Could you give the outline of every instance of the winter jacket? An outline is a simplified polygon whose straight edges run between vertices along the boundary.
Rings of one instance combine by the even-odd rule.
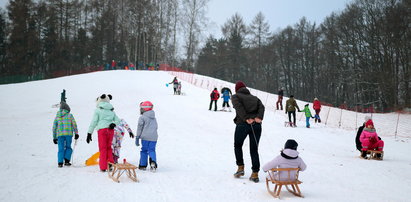
[[[319,100],[314,100],[313,105],[313,109],[316,110],[322,109],[321,108],[321,104]]]
[[[282,98],[283,94],[283,90],[282,89],[278,91],[278,96],[281,96]]]
[[[284,149],[281,154],[266,164],[264,165],[262,169],[266,172],[274,168],[300,168],[300,171],[304,171],[307,167],[302,158],[298,157],[299,153],[298,151],[291,149]],[[278,173],[275,173],[275,178],[276,180],[285,181],[288,179],[288,171],[281,171],[278,176]],[[295,179],[295,171],[291,171],[293,172],[290,172],[290,179],[293,180]]]
[[[139,117],[136,138],[137,142],[139,138],[140,139],[148,141],[157,141],[158,137],[158,135],[157,131],[158,127],[157,122],[155,116],[155,112],[152,110],[144,112],[144,113]]]
[[[228,102],[230,99],[230,95],[228,91],[229,90],[225,90],[223,93],[222,97],[224,100],[224,102]]]
[[[113,106],[110,103],[106,102],[100,102],[95,110],[93,118],[88,130],[88,133],[92,134],[95,128],[97,130],[104,128],[108,128],[111,123],[113,123],[117,125],[120,121],[120,120],[116,115],[113,110],[114,110]]]
[[[360,136],[360,139],[361,143],[362,143],[368,140],[369,141],[372,143],[374,143],[378,141],[378,136],[375,129],[364,128]]]
[[[289,98],[286,102],[286,107],[285,105],[286,112],[291,112],[296,111],[296,107],[297,108],[299,112],[300,110],[297,104],[295,99],[293,98]]]
[[[255,96],[250,94],[250,91],[245,87],[241,87],[243,88],[238,89],[237,93],[232,96],[232,102],[233,106],[236,110],[236,116],[234,119],[234,123],[237,124],[245,123],[247,119],[253,119],[257,117],[261,119],[261,121],[264,117],[264,114],[265,108],[261,101],[258,97]]]
[[[355,139],[356,145],[357,150],[361,151],[362,147],[361,140],[360,142],[360,137],[362,133],[364,128],[365,128],[365,124],[364,124],[358,128],[357,134]]]
[[[171,84],[173,84],[173,88],[177,88],[178,86],[178,82],[177,78],[174,78],[172,82],[168,83]]]
[[[305,106],[303,110],[301,111],[304,112],[305,112],[305,116],[308,117],[312,117],[311,111],[310,110],[308,106]]]
[[[68,135],[72,136],[74,132],[74,134],[78,134],[78,131],[76,122],[72,114],[67,111],[68,110],[62,109],[58,111],[54,120],[53,127],[52,132],[53,130],[53,139],[55,139],[58,137]]]
[[[112,143],[113,147],[120,147],[121,145],[122,139],[124,135],[125,130],[130,133],[132,131],[127,122],[123,119],[122,118],[118,124],[114,129],[114,135]]]
[[[213,90],[211,94],[210,95],[211,100],[218,100],[220,96],[219,92],[217,90]]]

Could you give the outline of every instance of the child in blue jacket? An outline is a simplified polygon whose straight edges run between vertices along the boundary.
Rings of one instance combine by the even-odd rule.
[[[226,111],[226,105],[228,108],[229,112],[231,112],[231,108],[229,104],[229,101],[231,97],[230,96],[230,92],[226,89],[225,88],[222,95],[223,103],[223,111]]]

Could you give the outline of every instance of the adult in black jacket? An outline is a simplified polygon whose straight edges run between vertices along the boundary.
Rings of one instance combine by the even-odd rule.
[[[236,111],[236,116],[234,122],[236,125],[234,140],[234,146],[236,161],[238,168],[237,172],[233,175],[237,178],[244,175],[244,164],[242,147],[245,140],[248,135],[249,137],[250,152],[252,163],[252,174],[249,179],[255,182],[259,182],[258,174],[260,167],[259,157],[258,150],[258,145],[261,135],[262,128],[261,127],[261,123],[264,116],[264,112],[265,108],[260,99],[255,96],[251,95],[250,92],[242,81],[238,81],[235,86],[236,95],[235,93],[232,97],[232,101],[233,105]]]

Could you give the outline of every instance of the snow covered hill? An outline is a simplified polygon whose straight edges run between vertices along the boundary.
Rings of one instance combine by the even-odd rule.
[[[249,182],[248,178],[251,173],[251,165],[247,139],[243,148],[245,160],[246,174],[242,179],[235,179],[232,174],[236,171],[233,142],[235,112],[218,112],[208,111],[209,99],[209,91],[182,82],[184,96],[174,96],[171,87],[165,86],[174,77],[165,72],[135,71],[123,71],[119,70],[85,74],[46,80],[0,86],[0,93],[3,97],[0,101],[0,151],[2,159],[0,178],[0,201],[270,201],[274,200],[266,190],[264,179],[266,173],[259,171],[260,183]],[[391,137],[383,137],[385,144],[385,154],[384,161],[362,160],[355,148],[354,138],[356,131],[330,128],[322,124],[312,124],[312,128],[306,129],[303,122],[297,122],[298,128],[284,127],[284,112],[266,110],[259,150],[261,165],[278,155],[286,140],[290,138],[295,139],[299,144],[298,151],[308,166],[307,170],[300,173],[300,180],[304,182],[300,187],[305,199],[300,199],[285,191],[281,193],[282,199],[293,201],[409,201],[411,196],[411,149],[409,139],[395,139]],[[124,175],[120,179],[121,183],[115,183],[104,173],[100,172],[98,166],[84,167],[85,160],[97,151],[97,133],[93,132],[93,141],[88,145],[85,140],[87,131],[95,108],[95,98],[105,92],[113,95],[112,103],[118,116],[124,119],[136,130],[139,115],[138,104],[142,101],[149,100],[153,102],[159,126],[159,138],[157,146],[158,170],[155,174],[148,171],[137,171],[138,183],[133,182]],[[57,109],[50,106],[59,102],[62,89],[66,89],[67,101],[79,127],[80,135],[79,141],[74,150],[74,165],[70,167],[57,168],[57,146],[53,144],[51,129]],[[121,159],[126,158],[128,162],[138,165],[140,147],[134,146],[134,140],[125,135]]]

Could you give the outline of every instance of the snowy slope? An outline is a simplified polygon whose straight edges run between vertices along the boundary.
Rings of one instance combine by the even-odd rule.
[[[260,183],[249,182],[248,177],[252,173],[247,139],[243,148],[246,167],[246,176],[241,179],[235,179],[232,175],[236,169],[233,147],[234,124],[232,120],[236,113],[208,111],[209,91],[182,82],[184,96],[174,96],[171,87],[166,87],[166,83],[171,81],[173,77],[166,72],[124,71],[119,70],[93,73],[17,84],[0,85],[0,127],[2,131],[0,137],[0,151],[2,158],[0,178],[0,201],[254,201],[273,201],[272,196],[266,191],[264,179],[266,173],[260,172]],[[284,112],[266,110],[259,152],[262,165],[276,156],[288,138],[294,138],[299,144],[300,155],[308,165],[307,170],[299,175],[303,183],[300,187],[304,196],[304,201],[410,201],[411,193],[411,149],[409,139],[395,139],[391,137],[383,137],[386,144],[384,161],[369,161],[358,158],[359,154],[355,149],[354,139],[356,131],[331,128],[312,123],[312,129],[306,129],[303,122],[297,122],[298,128],[284,127]],[[138,103],[147,100],[153,101],[159,126],[159,138],[157,150],[159,168],[157,172],[137,171],[139,183],[133,182],[124,175],[120,179],[121,183],[116,183],[107,177],[107,173],[100,173],[98,166],[84,167],[84,161],[97,151],[97,133],[93,132],[93,140],[89,145],[85,142],[87,130],[95,108],[95,98],[103,93],[109,93],[113,95],[112,103],[118,116],[125,119],[135,132],[139,114]],[[68,102],[79,127],[80,139],[74,151],[74,167],[57,168],[57,146],[52,143],[51,127],[57,109],[50,106],[59,102],[61,90],[66,89]],[[133,140],[125,136],[121,153],[130,163],[138,165],[140,147],[136,147]],[[303,200],[283,191],[281,196],[288,201]]]

